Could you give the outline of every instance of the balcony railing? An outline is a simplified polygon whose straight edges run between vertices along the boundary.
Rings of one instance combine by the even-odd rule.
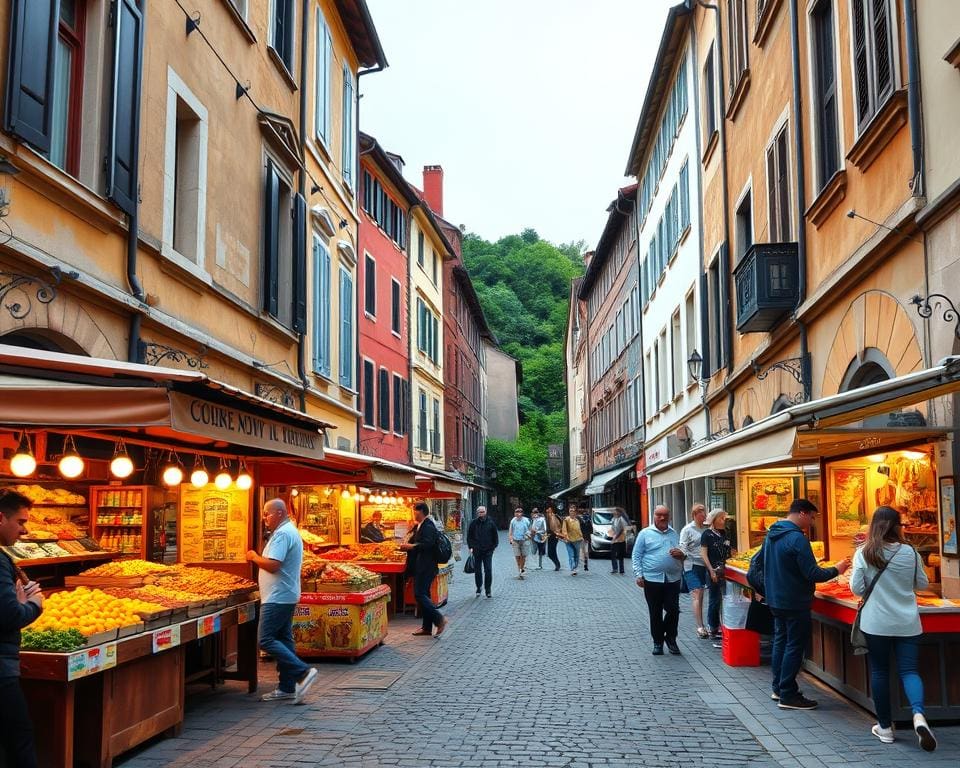
[[[798,275],[798,248],[796,242],[783,243],[757,243],[750,248],[734,269],[737,301],[737,330],[742,333],[770,331],[795,307],[799,296]]]

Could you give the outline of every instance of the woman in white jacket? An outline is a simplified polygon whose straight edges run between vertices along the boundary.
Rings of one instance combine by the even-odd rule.
[[[871,673],[871,687],[878,723],[870,730],[882,743],[892,743],[894,739],[891,716],[890,667],[889,661],[891,650],[895,652],[900,679],[913,712],[913,723],[921,748],[932,752],[936,747],[936,740],[925,719],[923,703],[923,685],[918,672],[919,642],[922,630],[914,589],[927,588],[928,582],[919,554],[903,539],[899,511],[882,505],[873,514],[866,543],[854,556],[850,585],[854,594],[862,596],[878,572],[882,570],[868,599],[861,611],[860,626],[867,640]]]

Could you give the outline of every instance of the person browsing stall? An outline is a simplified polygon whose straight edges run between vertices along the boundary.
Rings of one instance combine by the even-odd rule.
[[[291,700],[296,704],[302,703],[305,695],[316,680],[318,674],[316,669],[306,664],[297,657],[292,634],[292,621],[295,608],[300,598],[300,577],[303,554],[303,542],[283,500],[276,498],[265,503],[262,511],[263,521],[270,534],[262,555],[253,550],[247,551],[246,560],[258,566],[258,580],[261,599],[261,613],[259,627],[259,647],[276,660],[279,681],[277,688],[261,697],[261,701]]]
[[[415,599],[419,606],[422,619],[421,629],[411,633],[418,636],[431,635],[435,626],[438,638],[447,627],[449,620],[444,617],[431,599],[431,587],[439,571],[435,555],[439,533],[438,528],[429,514],[429,507],[425,502],[419,502],[414,507],[414,516],[416,523],[416,528],[410,540],[399,545],[399,549],[407,553],[407,573],[413,577]]]
[[[680,530],[679,545],[685,554],[684,567],[684,580],[690,593],[697,636],[701,639],[708,639],[711,633],[704,627],[703,612],[703,594],[708,582],[706,568],[701,552],[701,537],[707,529],[705,523],[707,512],[705,505],[698,503],[691,508],[690,522]]]

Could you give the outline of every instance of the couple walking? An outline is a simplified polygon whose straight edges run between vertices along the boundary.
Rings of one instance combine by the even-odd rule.
[[[557,541],[563,541],[566,545],[568,556],[569,567],[573,576],[577,575],[578,566],[582,557],[584,571],[589,571],[589,538],[593,532],[593,525],[588,509],[578,515],[577,506],[571,505],[568,515],[562,519],[558,517],[553,506],[548,505],[546,515],[546,523],[548,530],[547,553],[555,567],[555,571],[560,571],[560,563],[557,553]]]

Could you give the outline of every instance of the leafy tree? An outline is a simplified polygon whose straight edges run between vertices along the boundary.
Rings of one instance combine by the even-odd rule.
[[[567,432],[564,363],[564,338],[567,322],[571,279],[584,274],[583,255],[587,247],[583,241],[556,245],[542,239],[534,229],[526,228],[521,233],[506,236],[495,242],[490,242],[470,232],[463,239],[463,257],[489,325],[504,352],[520,360],[524,372],[519,402],[522,418],[520,436],[516,442],[487,441],[487,469],[497,471],[496,484],[509,494],[528,501],[539,500],[550,492],[547,462],[547,445],[565,443]]]

